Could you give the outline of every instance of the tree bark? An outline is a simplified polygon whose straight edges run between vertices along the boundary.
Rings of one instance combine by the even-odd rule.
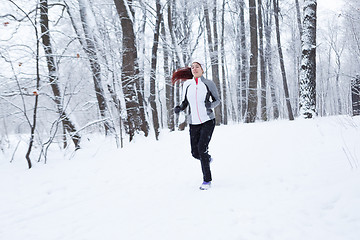
[[[303,32],[301,16],[302,15],[299,4],[299,0],[295,0],[296,14],[297,21],[299,33],[299,37],[298,37],[293,41],[295,42],[294,47],[295,51],[294,56],[294,65],[296,77],[297,82],[296,83],[296,87],[294,88],[294,92],[297,96],[298,95],[299,89],[300,76],[300,72],[301,62],[300,63],[301,57],[301,44],[302,32]],[[299,105],[298,100],[299,102],[299,98],[297,97],[293,103],[297,106]],[[297,116],[300,114],[298,113],[299,109],[297,107],[295,110],[295,116]]]
[[[220,44],[221,48],[221,59],[222,79],[222,86],[223,92],[222,96],[223,110],[222,114],[223,120],[223,124],[226,125],[227,125],[228,121],[227,106],[227,96],[228,92],[227,89],[227,85],[225,70],[225,45],[224,41],[225,31],[225,5],[226,1],[224,0],[223,1],[222,7],[221,26],[221,40]]]
[[[263,31],[262,4],[262,0],[258,0],[258,19],[259,39],[259,48],[260,68],[260,72],[261,92],[261,118],[263,121],[267,121],[267,106],[266,102],[267,98],[267,89],[265,76],[266,74],[265,65],[263,37],[264,36]]]
[[[302,56],[300,76],[300,100],[299,98],[300,115],[306,118],[311,118],[315,117],[316,113],[316,24],[317,0],[305,0],[304,5],[303,33],[302,36]]]
[[[146,6],[143,1],[139,1],[140,5],[142,9],[143,15],[141,21],[142,24],[139,26],[138,35],[138,39],[137,39],[139,43],[138,49],[140,54],[138,62],[139,68],[139,81],[140,89],[142,96],[146,96],[144,91],[145,87],[145,76],[146,48],[146,43],[145,39],[146,35],[147,15],[147,11]],[[146,105],[146,101],[144,104]]]
[[[258,101],[257,90],[257,84],[258,80],[257,76],[258,64],[258,46],[257,29],[256,8],[256,4],[255,0],[249,0],[249,7],[250,29],[251,54],[250,59],[250,69],[249,90],[248,101],[247,112],[245,122],[250,123],[255,122],[257,114],[257,105]]]
[[[285,67],[282,49],[280,34],[279,23],[279,16],[278,18],[279,11],[278,4],[278,0],[273,0],[275,24],[276,26],[276,33],[278,49],[279,58],[281,71],[283,81],[283,85],[288,113],[289,120],[294,120],[293,112],[291,106],[290,100],[288,87],[286,75]]]
[[[246,1],[242,0],[240,2],[240,34],[241,56],[241,108],[242,110],[240,114],[242,118],[245,118],[245,116],[247,109],[247,85],[248,79],[247,81],[248,64],[247,43],[246,45],[247,40],[246,36],[245,19],[245,2]]]
[[[174,104],[174,90],[173,86],[171,82],[171,76],[169,66],[169,48],[167,44],[167,37],[165,24],[165,20],[166,19],[162,18],[161,31],[162,38],[164,43],[163,42],[164,66],[165,88],[166,103],[167,115],[167,124],[170,131],[174,131],[175,130],[174,119],[174,110],[173,112]]]
[[[243,90],[241,74],[243,69],[241,56],[242,50],[242,45],[240,44],[239,43],[241,43],[241,35],[242,37],[241,31],[242,31],[241,27],[240,14],[237,20],[234,32],[236,33],[236,42],[238,42],[238,44],[235,44],[236,67],[236,80],[235,84],[236,92],[236,103],[237,107],[235,111],[236,119],[239,123],[243,118],[242,109],[243,104],[243,100],[242,91]],[[236,11],[241,13],[240,7],[241,8],[243,7],[239,5],[241,4],[236,4]]]
[[[174,60],[175,58],[175,69],[178,69],[180,66],[183,67],[185,66],[185,63],[182,58],[180,52],[182,52],[178,50],[177,39],[176,41],[175,31],[174,20],[178,18],[178,16],[174,14],[176,14],[176,1],[174,0],[172,0],[167,4],[168,6],[167,12],[168,16],[168,22],[169,32],[171,37],[172,49],[172,55],[175,55]]]
[[[222,87],[220,83],[219,64],[219,48],[218,50],[219,40],[217,28],[217,0],[213,0],[213,33],[214,41],[213,50],[213,54],[210,53],[210,56],[212,56],[212,70],[213,80],[215,83],[219,92],[220,96],[224,96],[223,91],[225,91]],[[222,99],[221,104],[219,107],[215,108],[215,116],[218,120],[218,124],[223,123],[223,112],[225,99]]]
[[[209,11],[207,2],[204,2],[204,14],[206,26],[208,44],[210,55],[212,74],[212,79],[216,85],[219,91],[221,92],[221,88],[219,79],[218,46],[218,40],[216,22],[216,0],[213,13],[215,13],[213,17],[214,40],[214,43],[212,39]],[[221,122],[221,115],[222,113],[221,108],[215,108],[215,113],[216,123],[218,126]]]
[[[265,65],[267,66],[268,76],[268,83],[270,87],[270,92],[272,104],[273,111],[273,115],[274,119],[278,119],[279,117],[279,113],[278,100],[276,96],[276,88],[274,78],[272,59],[272,43],[271,39],[272,27],[272,7],[271,1],[273,0],[267,0],[266,8],[267,14],[265,14],[265,22],[264,20],[265,26],[264,28],[265,32],[266,43],[265,52]]]
[[[299,0],[295,0],[296,11],[297,19],[298,26],[299,30],[299,34],[300,38],[301,38],[303,30],[302,26],[301,17],[301,13],[299,4]]]
[[[356,116],[360,115],[360,75],[356,75],[351,81],[351,90],[352,108],[352,116]]]
[[[160,0],[156,0],[156,20],[154,32],[154,37],[152,51],[151,65],[150,82],[150,104],[152,111],[153,125],[155,133],[156,140],[158,140],[159,134],[159,120],[156,102],[156,76],[157,56],[158,46],[160,31],[160,25],[162,17]]]
[[[144,101],[139,82],[138,75],[139,72],[137,60],[137,51],[132,18],[132,13],[128,13],[126,0],[114,0],[117,11],[121,21],[122,31],[123,54],[122,57],[122,82],[127,114],[127,120],[129,139],[131,142],[135,134],[138,130],[143,131],[146,137],[148,134],[148,124],[145,117],[144,105]]]

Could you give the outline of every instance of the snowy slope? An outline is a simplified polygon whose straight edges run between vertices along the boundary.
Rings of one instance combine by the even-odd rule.
[[[49,158],[47,164],[36,164],[32,170],[27,170],[25,160],[19,155],[10,165],[4,155],[0,155],[0,239],[9,240],[119,240],[142,240],[146,239],[167,240],[203,239],[212,240],[304,240],[358,240],[360,235],[360,173],[358,156],[360,152],[360,119],[341,116],[311,120],[281,121],[216,127],[210,147],[210,152],[215,159],[212,164],[213,186],[209,191],[200,191],[198,187],[202,181],[200,163],[192,158],[190,154],[188,130],[182,132],[162,133],[160,141],[138,138],[134,144],[130,144],[123,149],[115,149],[112,139],[108,140],[100,138],[83,144],[83,148],[71,159],[62,153],[58,153],[56,158]]]

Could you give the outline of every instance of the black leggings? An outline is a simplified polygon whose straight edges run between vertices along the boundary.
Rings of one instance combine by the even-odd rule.
[[[190,125],[190,132],[191,148],[191,152],[193,157],[200,160],[203,174],[203,180],[207,182],[212,181],[212,179],[209,162],[211,157],[208,153],[208,146],[212,136],[215,126],[215,119],[214,119],[198,125]]]

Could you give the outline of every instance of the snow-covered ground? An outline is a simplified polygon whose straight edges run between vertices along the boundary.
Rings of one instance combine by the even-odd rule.
[[[360,236],[360,118],[341,116],[306,120],[262,122],[253,124],[241,124],[216,127],[210,147],[210,152],[215,159],[211,166],[213,175],[213,187],[207,191],[197,189],[202,181],[200,163],[190,156],[188,131],[168,133],[164,130],[159,141],[138,137],[135,142],[122,149],[116,149],[112,139],[84,140],[81,149],[69,160],[69,154],[58,153],[55,158],[52,152],[47,164],[35,163],[33,169],[28,170],[23,155],[16,155],[13,163],[9,163],[9,156],[0,152],[0,240],[120,240],[142,240],[146,239],[167,240],[186,240],[199,239],[216,240],[358,240]]]

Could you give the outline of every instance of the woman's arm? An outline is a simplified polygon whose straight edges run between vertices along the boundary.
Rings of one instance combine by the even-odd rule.
[[[209,103],[211,103],[211,107],[209,108],[214,108],[218,106],[221,102],[220,97],[218,91],[214,82],[206,79],[203,79],[203,81],[206,85],[207,86],[213,100],[214,101]]]

